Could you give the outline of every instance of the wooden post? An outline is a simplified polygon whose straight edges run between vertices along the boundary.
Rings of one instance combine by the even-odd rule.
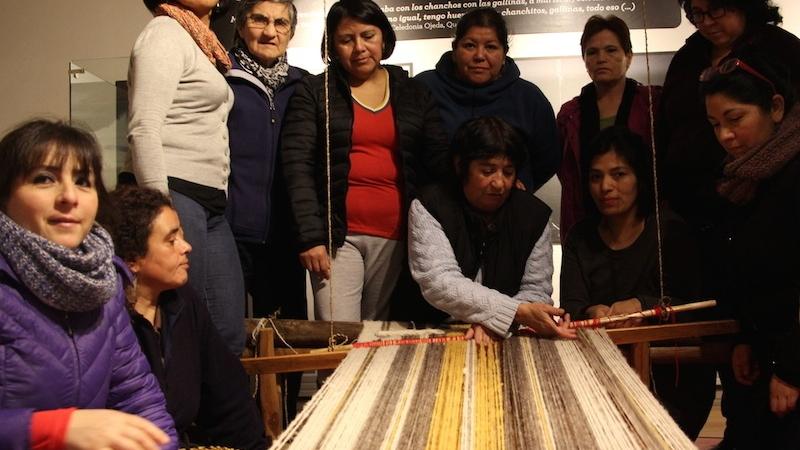
[[[628,349],[627,356],[628,361],[632,368],[637,373],[644,384],[649,387],[650,385],[650,342],[639,342],[630,344]]]
[[[281,390],[275,373],[258,375],[259,379],[259,396],[265,430],[268,436],[274,441],[280,434],[282,430],[282,413]],[[260,330],[258,338],[258,344],[259,354],[267,357],[271,357],[275,355],[274,348],[274,337],[272,328],[265,328]]]

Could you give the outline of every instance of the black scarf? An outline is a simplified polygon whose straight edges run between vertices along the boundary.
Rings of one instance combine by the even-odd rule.
[[[579,141],[581,146],[580,153],[581,173],[587,173],[589,164],[588,158],[589,150],[589,146],[595,138],[600,132],[599,125],[600,119],[597,104],[597,91],[594,83],[590,83],[582,88],[579,98],[580,114],[580,120]],[[640,84],[632,79],[626,79],[625,87],[621,103],[617,112],[615,120],[615,125],[627,126],[632,105],[636,92],[636,87]]]

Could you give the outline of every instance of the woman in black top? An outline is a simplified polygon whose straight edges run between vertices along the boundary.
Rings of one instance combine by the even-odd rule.
[[[561,276],[561,307],[575,319],[595,318],[650,309],[659,304],[661,292],[658,265],[659,256],[650,153],[639,137],[623,127],[612,127],[602,131],[589,152],[589,171],[584,177],[586,196],[593,199],[593,207],[587,217],[571,230],[564,245]],[[684,431],[692,439],[696,438],[705,422],[714,397],[714,367],[681,366],[679,379],[670,366],[654,366],[653,382],[656,393]],[[697,298],[700,284],[696,263],[695,245],[685,224],[673,213],[665,210],[661,215],[663,235],[664,294],[672,303]],[[628,321],[615,326],[635,326],[638,322]]]
[[[173,416],[182,447],[194,445],[217,445],[245,449],[263,449],[266,443],[263,426],[254,403],[248,392],[248,379],[238,359],[228,348],[217,331],[205,306],[186,284],[188,279],[190,245],[185,240],[178,215],[167,197],[157,190],[131,187],[118,190],[111,194],[114,211],[108,219],[117,255],[123,259],[135,277],[135,281],[127,293],[129,311],[133,327],[143,351],[166,397],[168,411]]]
[[[725,448],[800,448],[800,415],[796,409],[800,392],[800,269],[800,150],[800,111],[794,102],[794,92],[787,68],[750,55],[724,60],[719,66],[703,73],[701,86],[710,123],[719,142],[726,152],[722,178],[717,182],[716,190],[730,206],[716,237],[725,276],[720,300],[728,304],[740,323],[741,331],[731,359],[733,380],[721,373],[726,417]]]

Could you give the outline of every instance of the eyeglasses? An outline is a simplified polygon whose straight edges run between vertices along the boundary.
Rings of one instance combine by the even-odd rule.
[[[249,28],[263,31],[267,27],[272,23],[277,33],[282,34],[287,34],[291,28],[291,24],[288,19],[280,18],[272,19],[266,16],[259,14],[249,14],[246,19],[246,26]]]
[[[718,19],[722,17],[727,13],[727,9],[724,7],[717,7],[709,10],[692,10],[686,14],[687,19],[693,24],[696,25],[700,23],[703,23],[706,17],[714,20]]]
[[[732,72],[738,68],[751,75],[767,83],[771,88],[773,93],[777,92],[774,83],[765,76],[743,61],[737,58],[732,58],[723,62],[716,67],[710,67],[706,69],[700,74],[700,82],[708,82],[719,75],[728,74]]]

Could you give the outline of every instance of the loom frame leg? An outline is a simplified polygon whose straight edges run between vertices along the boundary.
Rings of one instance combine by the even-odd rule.
[[[627,360],[633,369],[639,376],[645,386],[650,386],[650,369],[651,365],[650,350],[650,342],[637,342],[628,345],[625,352]]]
[[[268,436],[274,441],[280,434],[283,431],[282,422],[283,424],[280,386],[275,373],[258,375],[259,379],[259,399],[265,431]],[[258,341],[259,355],[270,357],[275,356],[274,338],[274,334],[273,330],[269,328],[264,328],[259,333]]]

